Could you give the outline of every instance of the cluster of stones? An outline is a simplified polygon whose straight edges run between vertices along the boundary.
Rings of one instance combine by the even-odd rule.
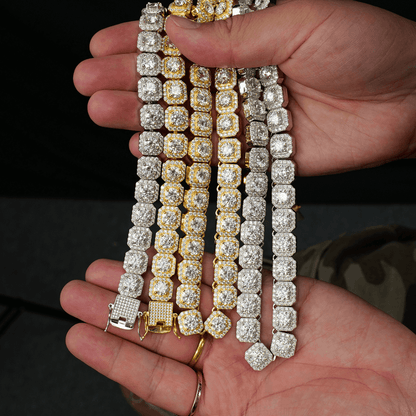
[[[188,156],[192,161],[192,165],[187,167],[186,176],[186,182],[189,187],[185,192],[186,193],[184,206],[187,211],[182,218],[181,228],[185,235],[180,242],[179,252],[183,259],[178,268],[178,278],[181,283],[177,290],[176,297],[176,303],[181,308],[187,309],[179,314],[178,320],[180,331],[185,336],[204,332],[204,326],[201,314],[199,310],[200,296],[200,287],[202,276],[202,261],[204,250],[204,239],[207,223],[206,212],[209,201],[209,193],[208,189],[211,178],[211,169],[209,164],[212,156],[212,120],[211,116],[212,98],[210,91],[211,78],[209,69],[195,65],[190,66],[189,79],[193,87],[190,93],[190,106],[193,110],[190,126],[192,140],[188,144]]]

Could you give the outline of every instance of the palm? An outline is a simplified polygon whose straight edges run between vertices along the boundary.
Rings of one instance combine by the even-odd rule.
[[[203,398],[198,408],[200,415],[258,415],[280,410],[282,414],[289,416],[322,414],[323,402],[330,414],[367,415],[370,407],[373,413],[402,414],[403,409],[412,409],[416,413],[414,369],[416,365],[415,354],[416,337],[401,324],[345,290],[312,279],[297,277],[298,299],[295,306],[299,315],[298,327],[294,332],[298,340],[297,354],[289,360],[278,359],[261,372],[254,372],[244,360],[244,352],[250,345],[237,342],[234,329],[222,339],[208,342],[196,367],[203,372],[205,383]],[[62,293],[62,305],[66,310],[89,324],[74,327],[68,335],[67,344],[72,353],[102,373],[115,380],[146,400],[179,414],[188,414],[195,388],[194,372],[186,365],[195,350],[198,340],[190,336],[177,341],[173,334],[163,335],[151,334],[140,344],[136,331],[109,330],[117,335],[104,334],[107,304],[113,301],[119,277],[122,272],[121,262],[100,261],[93,264],[87,272],[87,283],[71,282]],[[271,297],[270,276],[266,276],[264,285],[262,331],[267,345],[271,337]],[[201,311],[205,319],[209,314],[212,301],[209,284],[212,280],[211,255],[207,254],[201,304]],[[239,317],[232,311],[233,329]]]

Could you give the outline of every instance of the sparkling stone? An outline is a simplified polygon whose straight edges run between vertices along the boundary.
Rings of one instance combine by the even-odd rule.
[[[238,296],[237,303],[237,312],[241,317],[254,318],[261,315],[261,298],[257,294],[247,293],[243,293]]]
[[[259,221],[245,221],[241,226],[241,240],[244,244],[261,245],[264,243],[264,225]]]
[[[216,249],[215,253],[217,258],[221,260],[234,260],[238,257],[239,251],[239,243],[237,239],[233,237],[220,237],[216,243]]]
[[[185,192],[184,205],[187,210],[196,211],[204,211],[208,208],[209,200],[209,190],[202,188],[191,188]]]
[[[277,185],[272,188],[272,203],[275,207],[280,209],[285,208],[292,208],[295,204],[295,188],[290,185]]]
[[[291,307],[277,307],[275,306],[273,310],[273,326],[276,330],[281,331],[291,331],[296,328],[297,324],[297,314],[295,310]]]
[[[179,235],[175,231],[162,229],[156,233],[155,240],[155,248],[158,252],[172,254],[176,252],[178,248],[179,240]]]
[[[292,138],[287,132],[282,134],[275,134],[271,136],[270,143],[270,152],[273,157],[274,158],[278,159],[291,157],[293,150],[292,142]]]
[[[265,120],[266,116],[266,108],[264,103],[258,99],[248,98],[243,103],[243,109],[245,117],[249,122],[255,121],[259,121],[261,122]]]
[[[145,131],[140,134],[139,141],[139,150],[143,155],[148,156],[156,156],[160,154],[163,150],[163,142],[164,140],[162,135],[158,132]]]
[[[275,160],[272,165],[271,176],[274,183],[279,184],[289,184],[294,181],[295,177],[295,166],[293,162],[289,160]]]
[[[217,90],[221,90],[232,89],[236,84],[236,73],[235,69],[231,68],[217,68],[215,74],[215,85]]]
[[[263,100],[268,110],[275,109],[283,106],[284,100],[284,95],[282,86],[276,84],[265,88],[263,95]]]
[[[199,66],[195,64],[191,65],[189,72],[190,74],[190,80],[192,84],[193,85],[197,87],[209,88],[211,84],[211,79],[210,70],[207,68]]]
[[[180,205],[183,200],[183,194],[184,190],[181,184],[171,183],[166,183],[162,185],[160,195],[160,199],[163,205],[175,207]]]
[[[225,1],[222,1],[221,3],[220,1],[216,7],[215,11],[217,15],[220,15],[225,12],[227,6]]]
[[[246,153],[248,157],[248,166],[252,172],[264,173],[268,170],[269,164],[269,153],[267,149],[263,148],[252,148],[250,152]]]
[[[186,177],[187,183],[191,186],[202,187],[206,187],[209,185],[211,177],[211,169],[209,165],[200,163],[194,163],[193,165],[187,168],[187,179]]]
[[[267,193],[268,187],[268,178],[266,174],[262,173],[251,172],[246,176],[245,189],[246,193],[250,196],[265,197]]]
[[[234,236],[238,234],[240,230],[240,216],[235,213],[221,213],[217,219],[217,226],[216,230],[219,235]]]
[[[160,73],[162,68],[161,59],[156,53],[140,53],[137,58],[137,72],[142,76],[156,76]]]
[[[245,198],[243,202],[243,206],[242,213],[243,217],[247,220],[258,221],[263,221],[266,215],[266,202],[264,198],[260,197],[248,196],[250,197]]]
[[[268,7],[270,3],[270,0],[254,0],[254,6],[255,10],[262,10]]]
[[[153,203],[157,201],[159,193],[159,187],[158,183],[154,180],[147,180],[141,179],[136,183],[135,192],[135,198],[138,202],[147,203]]]
[[[150,180],[152,179],[156,179],[160,176],[162,163],[159,158],[154,156],[144,156],[139,158],[137,164],[137,175],[142,179],[146,179]]]
[[[235,164],[222,164],[218,169],[218,178],[217,176],[218,185],[222,187],[238,187],[241,183],[241,178],[242,172],[241,167]]]
[[[135,298],[141,295],[143,287],[144,282],[143,278],[139,275],[128,273],[126,273],[121,276],[119,285],[118,287],[118,291],[121,295],[130,297]]]
[[[164,206],[159,209],[158,214],[158,219],[157,223],[160,228],[175,230],[180,226],[181,218],[182,214],[179,208],[175,207],[168,207]]]
[[[253,318],[240,318],[236,325],[236,335],[237,339],[241,342],[249,342],[254,343],[258,341],[260,337],[260,323],[257,319]]]
[[[168,130],[173,131],[183,131],[187,129],[189,124],[189,116],[188,111],[185,107],[177,106],[169,106],[165,112],[165,126]]]
[[[289,114],[287,110],[283,108],[275,109],[268,112],[267,117],[267,124],[270,132],[275,133],[283,132],[288,129],[290,124],[289,119]]]
[[[187,236],[182,238],[180,243],[180,247],[179,251],[184,259],[192,259],[197,260],[201,259],[203,255],[204,245],[204,239],[200,237],[192,236]]]
[[[182,104],[186,102],[187,98],[187,89],[186,85],[183,81],[179,80],[169,80],[164,83],[163,87],[163,91],[164,101],[168,104]]]
[[[264,147],[268,144],[269,140],[269,134],[267,126],[263,122],[259,121],[252,121],[246,128],[246,139],[248,143],[254,146],[259,146]]]
[[[272,65],[274,66],[265,66],[260,68],[259,71],[259,75],[260,81],[264,87],[265,87],[276,84],[277,83],[279,79],[277,67],[277,66]]]
[[[219,91],[216,96],[216,109],[219,114],[225,113],[232,113],[237,109],[238,105],[238,96],[236,91],[232,90],[226,90],[224,91]]]
[[[182,334],[186,336],[200,333],[203,331],[204,327],[201,314],[199,311],[193,310],[189,310],[187,311],[183,311],[179,314],[178,319],[179,329]]]
[[[149,227],[153,225],[155,221],[156,212],[156,208],[152,204],[144,203],[137,203],[133,206],[131,220],[134,225],[139,226],[145,227]]]
[[[223,261],[219,260],[215,265],[214,274],[214,279],[217,283],[230,285],[234,284],[237,279],[237,264],[233,261]]]
[[[271,351],[275,356],[283,358],[288,358],[292,357],[295,353],[297,341],[295,335],[281,332],[278,332],[273,335],[271,346]]]
[[[158,78],[154,77],[142,77],[138,82],[138,97],[142,100],[148,102],[156,102],[162,98],[162,82]]]
[[[164,11],[164,9],[163,5],[159,2],[151,2],[147,3],[145,8],[143,9],[142,10],[142,14],[158,14],[163,15]]]
[[[241,195],[240,191],[236,189],[224,188],[218,192],[217,202],[217,206],[221,211],[228,212],[235,212],[239,210],[241,203]]]
[[[268,350],[266,346],[260,342],[257,342],[248,349],[245,353],[245,359],[252,368],[257,371],[261,371],[262,370],[273,361],[273,357],[272,353]]]
[[[234,138],[235,139],[222,139],[218,144],[218,157],[221,162],[226,163],[237,163],[241,156],[241,144],[239,140]]]
[[[293,280],[296,276],[296,261],[291,257],[282,257],[281,256],[273,258],[273,268],[272,266],[273,274],[273,278],[279,281],[289,281]]]
[[[221,309],[232,309],[235,307],[237,300],[237,291],[235,287],[231,285],[223,285],[219,284],[214,290],[213,299],[213,303],[216,308]]]
[[[296,213],[291,209],[275,209],[272,214],[272,224],[274,231],[279,232],[277,233],[289,232],[293,231],[296,225]]]
[[[167,278],[172,276],[175,274],[176,264],[176,258],[171,254],[158,253],[153,257],[152,266],[152,272],[155,276]]]
[[[178,270],[178,278],[181,283],[186,284],[197,284],[201,281],[202,273],[202,266],[200,262],[195,260],[184,260],[179,263]]]
[[[262,90],[260,82],[257,78],[253,77],[250,77],[246,78],[242,78],[238,81],[240,94],[243,98],[249,98],[258,99],[260,96]]]
[[[206,321],[204,325],[207,332],[217,339],[224,337],[231,327],[231,320],[224,314],[220,311],[213,311]]]
[[[129,231],[127,245],[132,249],[143,251],[147,250],[150,246],[152,237],[152,233],[150,229],[146,227],[142,227],[134,226]]]
[[[210,136],[213,128],[212,119],[211,115],[209,113],[199,112],[194,112],[191,116],[191,133],[197,136]]]
[[[152,300],[161,300],[163,301],[168,300],[172,297],[173,291],[173,282],[168,278],[159,278],[155,277],[150,282],[149,291],[149,295]]]
[[[253,269],[257,269],[262,267],[263,259],[263,249],[256,245],[244,245],[240,248],[239,257],[239,263],[242,268]]]
[[[162,179],[166,182],[181,183],[185,178],[185,166],[184,162],[175,160],[168,160],[163,164]]]
[[[198,286],[194,285],[187,284],[183,284],[178,287],[177,291],[176,300],[177,305],[182,308],[195,308],[199,305],[200,295],[200,290]]]
[[[160,104],[145,104],[140,110],[140,118],[141,124],[144,129],[151,130],[159,129],[163,127],[164,121],[164,111]]]
[[[292,256],[296,251],[296,238],[293,234],[289,233],[275,233],[273,236],[272,246],[273,252],[276,256]]]
[[[148,264],[148,256],[145,251],[133,250],[129,250],[125,255],[124,259],[123,268],[126,272],[129,272],[135,274],[140,275],[146,272]]]
[[[163,51],[164,55],[175,56],[180,56],[180,52],[179,50],[170,39],[168,35],[165,35],[162,41],[162,53]]]
[[[198,215],[194,214],[194,216],[189,222],[189,230],[190,230],[192,234],[201,234],[205,232],[206,228],[206,219],[205,215]]]
[[[170,133],[166,135],[164,142],[164,152],[167,158],[180,159],[184,157],[187,153],[188,141],[185,135],[180,133],[179,134],[175,133]]]
[[[162,45],[162,38],[159,33],[155,32],[147,31],[143,31],[138,34],[137,48],[142,52],[158,52]]]
[[[162,61],[162,73],[165,78],[170,79],[178,79],[182,78],[185,74],[185,63],[182,58],[177,56],[171,57],[165,57]]]
[[[273,303],[279,306],[291,306],[295,303],[296,299],[296,286],[291,282],[275,282],[273,285]]]
[[[262,274],[259,270],[253,269],[242,269],[238,274],[238,289],[243,293],[257,293],[261,290],[262,280]]]

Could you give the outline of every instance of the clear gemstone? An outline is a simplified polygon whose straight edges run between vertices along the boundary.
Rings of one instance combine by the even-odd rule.
[[[173,284],[170,279],[166,278],[153,278],[150,285],[149,292],[154,296],[151,298],[164,297],[170,294],[171,290],[172,290]]]
[[[136,183],[135,192],[135,198],[138,202],[149,203],[153,203],[157,201],[159,193],[159,187],[158,183],[154,180],[149,180],[141,179]]]
[[[174,231],[161,229],[156,233],[155,240],[155,247],[158,252],[167,253],[172,254],[177,251],[179,240],[179,235]]]
[[[157,76],[161,71],[162,67],[161,62],[161,58],[155,53],[140,53],[137,58],[137,72],[142,76]]]
[[[125,255],[124,260],[123,267],[126,272],[128,272],[140,275],[146,272],[148,264],[148,256],[145,251],[133,250],[129,250]]]
[[[249,77],[247,78],[243,78],[239,80],[239,89],[240,93],[243,98],[251,98],[258,99],[260,96],[262,90],[260,82],[257,78],[253,77]]]
[[[259,221],[263,221],[266,215],[266,203],[265,199],[261,197],[256,197],[250,196],[245,198],[243,202],[243,208],[242,213],[243,217],[247,220]]]
[[[220,284],[214,289],[213,300],[214,306],[219,309],[232,309],[235,307],[237,299],[237,291],[235,287],[231,285],[224,285]]]
[[[260,81],[264,87],[265,87],[276,84],[278,82],[279,76],[278,78],[278,73],[277,66],[272,65],[274,66],[265,66],[260,68],[259,71],[259,75]]]
[[[296,261],[291,257],[275,257],[273,261],[273,278],[279,281],[289,281],[293,280],[296,276]]]
[[[249,144],[251,144],[255,146],[259,146],[264,147],[268,144],[269,140],[269,134],[267,126],[263,122],[259,121],[252,121],[246,128],[246,138]]]
[[[260,245],[264,243],[264,225],[259,221],[245,221],[241,226],[241,241],[245,244]]]
[[[163,18],[162,16],[158,14],[153,13],[151,14],[145,14],[140,17],[139,24],[140,29],[144,31],[159,31],[163,29]]]
[[[274,207],[282,209],[283,208],[292,208],[295,204],[295,188],[290,185],[277,185],[272,188],[272,203]]]
[[[273,357],[272,353],[268,350],[266,346],[260,342],[257,342],[248,349],[245,353],[245,359],[252,368],[257,371],[261,371],[262,370],[273,361]]]
[[[260,271],[255,269],[242,269],[238,274],[238,281],[237,279],[238,289],[243,293],[257,293],[261,290],[262,280],[262,275]]]
[[[289,125],[289,114],[287,110],[283,108],[275,109],[268,112],[267,117],[267,124],[270,132],[275,133],[283,132],[288,129]]]
[[[179,208],[175,207],[164,207],[159,208],[158,215],[158,226],[161,228],[171,229],[174,230],[178,228],[180,224],[182,214]]]
[[[273,326],[276,330],[281,331],[291,331],[296,328],[297,324],[297,314],[295,310],[291,307],[281,307],[277,306],[279,307],[274,307],[273,312]]]
[[[227,284],[232,285],[236,281],[237,277],[237,266],[235,262],[231,261],[218,261],[215,266],[214,275],[214,280],[218,283],[223,284]]]
[[[138,38],[137,45],[138,49],[142,52],[158,52],[160,49],[162,44],[162,40],[161,35],[156,32],[147,31],[143,31],[139,33]]]
[[[137,164],[137,175],[142,179],[156,179],[160,176],[161,170],[161,162],[159,158],[154,156],[144,156],[139,158]]]
[[[268,178],[266,174],[262,173],[251,172],[247,175],[245,186],[246,193],[250,196],[254,196],[265,197],[267,193],[268,187]]]
[[[202,266],[200,262],[195,260],[184,260],[179,263],[178,270],[178,278],[181,283],[186,284],[197,284],[201,281],[202,273]]]
[[[224,314],[220,311],[213,311],[205,322],[205,330],[215,338],[218,339],[224,337],[231,327],[231,320]]]
[[[292,256],[296,251],[296,238],[293,234],[289,233],[275,233],[273,236],[272,246],[273,244],[273,253],[277,256]]]
[[[144,282],[143,278],[139,275],[128,273],[126,273],[121,276],[120,281],[118,288],[119,293],[124,296],[128,296],[134,298],[140,296],[142,291]]]
[[[288,158],[292,155],[293,149],[292,142],[292,138],[287,132],[282,134],[275,134],[271,136],[270,143],[270,152],[273,157],[277,159],[282,158]]]
[[[201,314],[199,311],[193,310],[187,310],[189,311],[184,311],[179,314],[178,319],[179,328],[181,333],[186,336],[201,333],[204,327]]]
[[[295,177],[295,166],[293,162],[289,160],[275,160],[272,165],[271,176],[272,180],[277,184],[289,184],[294,181]]]
[[[144,129],[151,130],[159,129],[163,127],[164,121],[164,111],[160,104],[145,104],[140,110],[140,118],[141,124]]]
[[[130,248],[139,250],[144,251],[149,248],[151,243],[152,233],[150,229],[146,227],[142,227],[134,226],[129,231],[127,244]]]
[[[217,233],[221,235],[235,236],[239,233],[240,227],[240,218],[238,214],[232,213],[223,213],[218,216],[217,223]]]
[[[232,237],[220,237],[216,243],[216,258],[224,260],[234,260],[238,257],[239,249],[239,244],[237,239]]]
[[[239,255],[239,263],[241,267],[249,269],[257,269],[262,267],[263,257],[263,249],[256,245],[244,245],[240,248]]]
[[[131,220],[134,225],[139,226],[145,227],[149,227],[153,225],[155,221],[156,212],[156,208],[152,204],[142,203],[137,203],[133,206]]]
[[[263,100],[268,110],[275,109],[280,107],[283,105],[284,101],[283,89],[280,85],[276,84],[265,88],[263,95]]]
[[[289,232],[293,231],[296,225],[296,213],[291,209],[275,209],[272,214],[272,224],[274,231],[279,232],[277,233]]]
[[[247,98],[243,103],[243,109],[245,117],[249,122],[255,121],[256,120],[261,122],[265,120],[266,116],[266,109],[265,104],[261,101],[257,99],[251,98]]]
[[[291,306],[295,303],[296,299],[296,286],[291,282],[275,282],[273,285],[273,303],[279,306]]]
[[[183,161],[179,161],[167,160],[163,165],[162,179],[166,182],[171,182],[178,183],[182,182],[185,178],[185,165]]]
[[[263,148],[253,148],[248,154],[249,167],[251,171],[260,173],[264,173],[268,170],[269,164],[269,153],[267,149]]]
[[[178,287],[176,299],[177,305],[182,308],[194,308],[198,306],[200,297],[200,289],[195,285],[183,284]]]
[[[139,150],[143,155],[148,156],[156,156],[160,154],[163,150],[163,142],[164,140],[162,135],[158,132],[145,131],[140,134],[139,143]]]
[[[289,358],[293,356],[295,352],[297,342],[296,338],[293,334],[289,334],[281,332],[278,332],[273,335],[271,346],[271,351],[275,356],[283,358]]]
[[[242,317],[255,318],[261,314],[261,298],[257,294],[247,293],[243,293],[238,296],[237,305],[237,313]]]
[[[253,318],[240,318],[236,325],[236,335],[237,339],[241,342],[249,342],[253,343],[258,341],[260,337],[260,323],[257,319]]]
[[[142,100],[148,102],[156,102],[162,98],[162,82],[158,78],[154,77],[142,77],[138,82],[138,97]]]

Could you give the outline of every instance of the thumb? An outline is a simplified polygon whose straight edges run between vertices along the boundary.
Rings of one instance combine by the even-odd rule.
[[[171,15],[167,20],[166,29],[170,39],[189,60],[203,66],[210,67],[255,67],[275,64],[279,65],[286,60],[308,39],[311,34],[331,13],[333,9],[328,2],[292,1],[249,14],[233,16],[228,19],[202,24],[180,17]]]

